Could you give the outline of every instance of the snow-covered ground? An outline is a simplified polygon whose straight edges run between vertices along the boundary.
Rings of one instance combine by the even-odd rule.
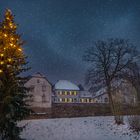
[[[128,128],[129,128],[128,124],[127,123],[127,117],[125,117],[125,125],[122,125],[118,126],[114,124],[114,118],[112,117],[84,117],[82,118],[71,118],[51,119],[46,119],[34,120],[22,121],[21,125],[28,123],[28,124],[25,129],[21,134],[22,138],[26,138],[28,140],[135,140],[135,139],[139,140],[138,135],[133,134]]]

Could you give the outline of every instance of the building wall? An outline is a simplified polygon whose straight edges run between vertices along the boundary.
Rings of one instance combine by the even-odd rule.
[[[55,90],[54,93],[53,102],[56,103],[77,103],[78,102],[79,92],[80,91],[72,90]]]
[[[109,99],[108,94],[102,94],[102,95],[95,97],[95,102],[98,103],[109,103]]]
[[[96,97],[94,97],[90,96],[92,97],[81,96],[81,91],[69,90],[55,90],[54,93],[53,99],[53,103],[108,103],[109,101],[108,96],[107,94],[103,94],[103,95]]]
[[[25,87],[29,88],[29,94],[32,95],[29,100],[31,107],[37,107],[46,108],[50,108],[52,103],[52,98],[51,100],[52,94],[52,87],[50,83],[43,77],[37,75],[37,76],[32,77],[25,85]]]

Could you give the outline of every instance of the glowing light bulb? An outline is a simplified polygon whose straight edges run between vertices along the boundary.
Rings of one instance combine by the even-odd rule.
[[[10,43],[10,46],[13,46],[13,43]]]
[[[5,54],[0,54],[1,57],[5,56],[3,55]]]
[[[11,62],[13,60],[10,58],[8,58],[8,61]]]
[[[11,40],[13,41],[14,39],[12,36]]]
[[[22,49],[20,48],[17,50],[22,51]]]
[[[4,34],[4,37],[7,37],[7,34]]]
[[[3,72],[0,68],[0,73],[2,73]]]
[[[5,63],[3,62],[2,60],[0,63],[1,65]]]
[[[5,18],[8,20],[11,18],[7,17]]]

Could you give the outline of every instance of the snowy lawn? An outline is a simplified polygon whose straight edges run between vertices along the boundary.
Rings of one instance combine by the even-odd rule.
[[[114,124],[114,120],[113,117],[84,117],[82,118],[71,118],[51,119],[47,119],[33,120],[23,121],[22,120],[21,125],[24,124],[28,123],[28,124],[22,134],[21,133],[22,138],[26,138],[28,140],[136,140],[134,139],[140,140],[140,136],[136,135],[129,131],[129,127],[127,123],[127,117],[125,117],[125,125],[122,125],[118,126]]]

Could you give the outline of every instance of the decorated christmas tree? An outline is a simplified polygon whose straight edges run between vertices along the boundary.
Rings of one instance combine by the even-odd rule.
[[[4,140],[4,139],[9,140],[15,140],[20,139],[19,135],[22,130],[22,128],[17,126],[17,122],[23,119],[29,115],[30,111],[26,102],[26,98],[28,97],[27,93],[27,89],[24,86],[25,81],[26,83],[27,78],[25,77],[21,77],[21,75],[24,71],[28,70],[26,59],[22,49],[23,41],[21,40],[21,36],[17,34],[17,26],[14,21],[14,17],[9,9],[7,9],[5,13],[4,21],[0,23],[0,137]]]

